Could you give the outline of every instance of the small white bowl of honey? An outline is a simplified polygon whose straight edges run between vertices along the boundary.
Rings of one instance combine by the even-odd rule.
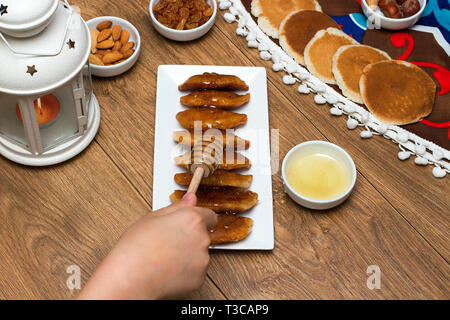
[[[286,193],[297,203],[307,208],[317,210],[325,210],[338,206],[349,197],[354,187],[357,175],[355,164],[350,156],[345,150],[338,146],[329,142],[323,141],[309,141],[300,144],[291,149],[284,158],[282,166],[282,177]]]

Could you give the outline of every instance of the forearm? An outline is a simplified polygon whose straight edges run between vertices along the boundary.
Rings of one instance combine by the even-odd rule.
[[[150,300],[160,298],[155,289],[156,285],[152,280],[148,278],[144,281],[137,279],[137,275],[142,274],[137,266],[131,269],[127,268],[127,263],[124,264],[126,257],[121,258],[112,256],[108,256],[97,269],[82,290],[77,298],[79,300]]]

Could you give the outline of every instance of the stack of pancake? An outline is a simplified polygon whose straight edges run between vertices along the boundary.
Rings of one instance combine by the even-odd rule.
[[[298,63],[307,67],[310,72],[325,83],[338,86],[344,96],[357,103],[364,104],[378,119],[390,124],[402,125],[416,122],[430,114],[433,106],[436,92],[436,85],[426,72],[412,64],[406,62],[392,60],[386,52],[368,46],[362,45],[339,29],[339,25],[330,17],[321,11],[321,7],[316,0],[253,0],[252,5],[252,14],[258,17],[258,25],[267,35],[279,40],[280,45],[286,53]]]

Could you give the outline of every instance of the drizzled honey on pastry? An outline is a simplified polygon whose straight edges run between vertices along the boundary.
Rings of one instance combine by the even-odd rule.
[[[195,91],[188,95],[180,97],[180,103],[185,106],[192,107],[201,107],[212,106],[223,109],[234,108],[239,107],[249,102],[250,98],[250,94],[239,95],[233,92],[226,91],[210,90],[205,90],[201,91]]]
[[[183,84],[179,85],[179,90],[182,91],[205,90],[231,90],[248,91],[248,85],[242,80],[238,77],[233,75],[225,75],[214,73],[207,73],[207,72],[200,75],[195,75],[186,80]]]
[[[230,213],[237,214],[249,210],[258,204],[258,194],[251,191],[233,188],[221,187],[200,187],[197,192],[197,206],[212,210],[217,213]],[[176,202],[180,201],[187,191],[183,190],[175,190],[173,194],[170,196],[171,202]]]
[[[231,214],[218,214],[218,223],[210,233],[211,245],[215,245],[228,243],[241,241],[247,237],[250,233],[252,229],[253,221],[251,218],[249,218]]]
[[[227,170],[242,169],[249,169],[251,166],[250,160],[248,158],[237,152],[229,151],[225,151],[223,154],[223,160],[218,163],[217,169]],[[190,164],[192,164],[193,155],[192,152],[188,152],[180,156],[174,158],[175,164],[184,168],[189,169]]]
[[[174,141],[183,145],[192,147],[201,140],[205,142],[211,142],[215,141],[216,137],[222,139],[222,144],[224,149],[243,150],[248,149],[250,145],[250,141],[241,138],[231,133],[222,131],[214,131],[208,130],[198,135],[194,135],[194,131],[174,131],[173,136]]]
[[[245,175],[230,171],[222,170],[216,170],[213,175],[206,178],[203,178],[200,185],[202,186],[223,187],[233,187],[245,189],[249,188],[252,182],[253,176],[251,175]],[[187,172],[183,173],[179,173],[175,174],[174,179],[177,184],[185,186],[189,185],[192,179],[193,175],[191,172]]]
[[[214,108],[206,107],[200,108],[194,108],[184,111],[178,113],[176,117],[180,124],[186,129],[191,130],[195,130],[195,122],[199,122],[198,123],[202,130],[213,129],[217,129],[224,130],[234,128],[247,122],[247,115],[232,112]]]

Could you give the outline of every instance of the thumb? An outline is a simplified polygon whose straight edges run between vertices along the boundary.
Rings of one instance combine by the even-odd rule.
[[[197,198],[195,194],[193,193],[186,193],[183,197],[181,201],[179,202],[183,202],[186,204],[182,207],[189,206],[195,206],[197,202]]]
[[[186,193],[181,200],[171,205],[156,212],[154,213],[161,215],[165,215],[170,214],[180,209],[187,207],[191,207],[195,206],[197,202],[197,198],[195,194],[193,193]]]

